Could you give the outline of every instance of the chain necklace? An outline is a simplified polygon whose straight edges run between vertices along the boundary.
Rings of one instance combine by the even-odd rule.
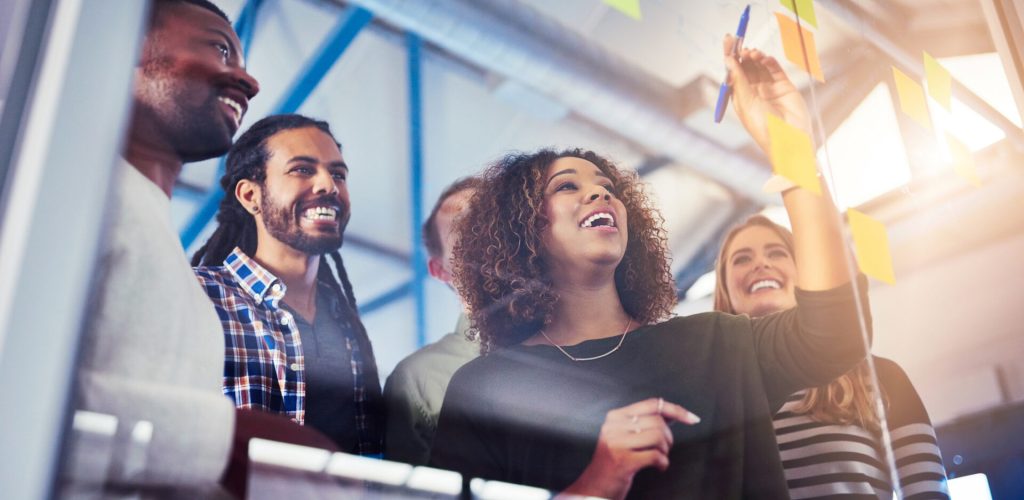
[[[615,347],[606,353],[591,357],[582,358],[578,358],[571,355],[562,347],[557,344],[542,330],[540,330],[541,335],[553,346],[559,350],[563,354],[571,360],[575,362],[586,361],[590,361],[600,359],[610,355],[618,350],[622,345],[632,323],[632,318],[630,318],[623,332],[619,342]]]

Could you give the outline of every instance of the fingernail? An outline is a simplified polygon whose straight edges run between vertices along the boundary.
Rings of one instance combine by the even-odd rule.
[[[693,413],[688,411],[687,413],[688,415],[688,422],[692,425],[700,423],[701,421],[700,417]]]

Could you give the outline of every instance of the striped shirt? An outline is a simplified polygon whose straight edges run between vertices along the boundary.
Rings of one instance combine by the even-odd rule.
[[[805,394],[806,390],[792,394],[772,420],[790,494],[793,499],[826,498],[892,499],[894,488],[878,434],[858,426],[825,424],[793,411]],[[892,441],[892,448],[902,493],[899,498],[914,500],[933,499],[948,499],[946,477],[934,431],[924,407],[907,376],[895,362],[875,356],[874,361],[880,383],[888,397],[889,404],[886,415]]]
[[[236,247],[221,266],[204,266],[193,269],[203,289],[213,302],[224,332],[225,350],[223,392],[235,402],[236,407],[262,410],[285,415],[300,424],[305,424],[306,392],[306,366],[298,322],[283,304],[286,288],[284,283]],[[356,412],[354,424],[360,433],[358,447],[342,451],[377,456],[383,449],[380,387],[369,339],[362,336],[346,343],[350,349],[353,387],[350,393]],[[345,329],[347,334],[354,334],[354,329]]]

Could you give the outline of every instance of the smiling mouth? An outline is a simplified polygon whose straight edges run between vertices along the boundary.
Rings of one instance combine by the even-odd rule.
[[[302,219],[315,222],[322,221],[337,222],[339,210],[334,207],[318,206],[308,208],[301,213]]]
[[[779,281],[772,279],[766,279],[764,280],[760,280],[754,283],[749,287],[748,291],[752,294],[765,289],[771,289],[778,290],[782,288],[781,284]]]
[[[591,215],[578,225],[581,228],[610,227],[616,227],[614,217],[611,213],[605,212],[602,212]]]
[[[234,111],[233,117],[236,127],[239,127],[240,125],[243,113],[243,109],[240,103],[228,97],[220,96],[216,99],[220,102],[225,104]]]

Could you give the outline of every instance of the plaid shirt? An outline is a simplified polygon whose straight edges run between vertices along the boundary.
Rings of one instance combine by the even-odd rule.
[[[201,285],[214,304],[222,325],[225,338],[224,393],[233,399],[237,408],[253,408],[286,415],[299,424],[304,424],[305,404],[305,373],[300,334],[294,318],[282,303],[286,290],[284,283],[236,247],[221,266],[206,266],[193,268]],[[368,393],[380,393],[375,371],[367,373],[366,363],[373,362],[372,355],[365,361],[357,339],[345,339],[350,349],[354,399],[358,409],[356,421],[360,436],[358,453],[373,455],[381,452],[379,425],[373,417],[375,405],[367,402]],[[371,377],[378,386],[376,391],[365,385]]]

